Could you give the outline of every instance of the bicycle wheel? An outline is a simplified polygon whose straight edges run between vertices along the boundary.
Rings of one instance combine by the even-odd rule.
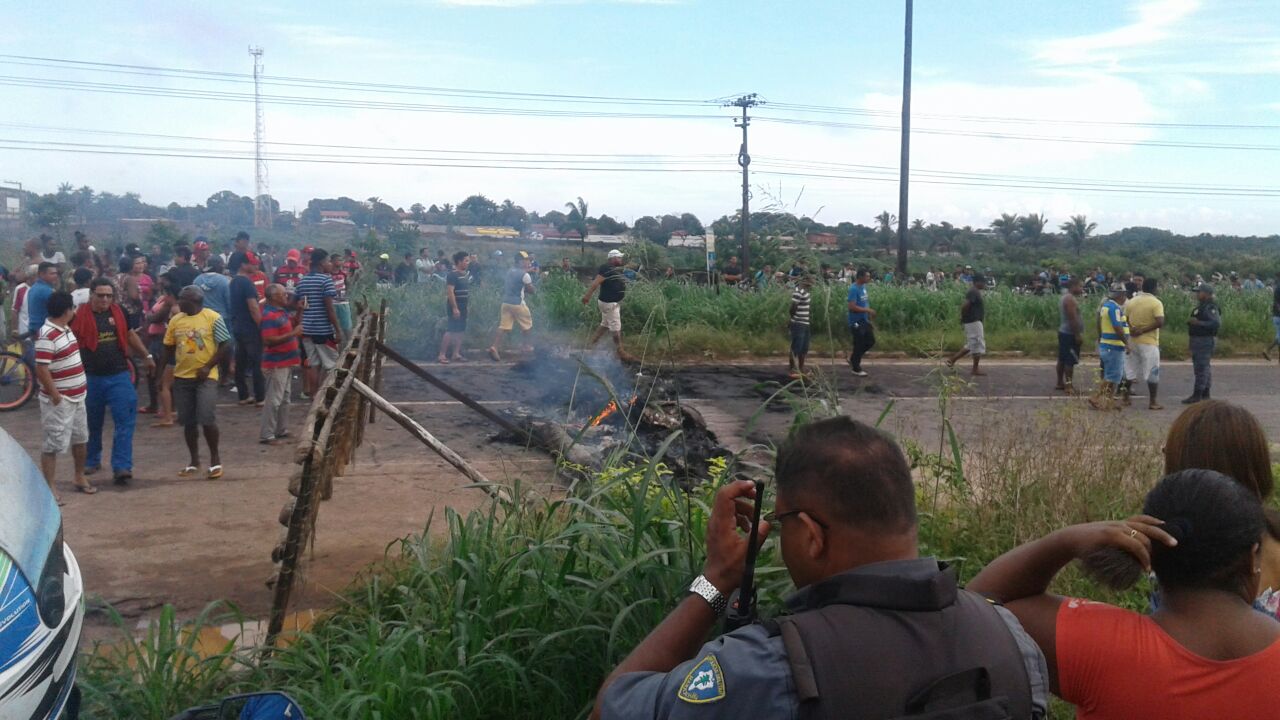
[[[22,359],[21,355],[5,351],[0,353],[0,411],[9,411],[18,409],[25,405],[34,395],[36,390],[36,381],[33,369]]]

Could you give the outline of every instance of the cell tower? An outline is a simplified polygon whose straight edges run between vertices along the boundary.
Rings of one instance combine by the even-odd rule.
[[[254,227],[268,227],[272,225],[271,209],[268,200],[269,189],[266,164],[263,158],[264,116],[260,96],[260,81],[263,69],[262,62],[263,48],[250,45],[248,52],[254,57],[255,136],[255,178]]]

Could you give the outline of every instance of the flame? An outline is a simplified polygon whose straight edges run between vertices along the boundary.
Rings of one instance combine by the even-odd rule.
[[[589,425],[589,427],[594,427],[598,426],[618,409],[616,402],[610,401]]]

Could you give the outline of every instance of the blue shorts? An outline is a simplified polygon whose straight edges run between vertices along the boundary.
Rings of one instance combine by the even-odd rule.
[[[1125,356],[1126,354],[1124,346],[1104,345],[1099,345],[1099,349],[1103,372],[1103,381],[1110,383],[1121,383],[1124,379]]]

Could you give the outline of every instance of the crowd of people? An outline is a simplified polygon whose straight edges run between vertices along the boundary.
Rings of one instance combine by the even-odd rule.
[[[1051,693],[1074,705],[1081,720],[1269,718],[1278,695],[1270,681],[1280,669],[1280,515],[1269,506],[1274,485],[1268,440],[1256,417],[1239,407],[1213,399],[1187,408],[1170,428],[1163,447],[1164,473],[1128,519],[1068,526],[1005,552],[961,588],[955,567],[920,553],[915,483],[904,453],[888,434],[845,416],[801,426],[778,450],[773,472],[774,511],[765,515],[754,538],[746,532],[758,501],[756,484],[741,479],[719,489],[709,512],[703,569],[673,611],[612,671],[599,690],[592,718],[644,720],[681,717],[824,718],[1046,718]],[[780,556],[797,590],[774,617],[731,630],[706,643],[743,581],[749,545],[780,535]],[[1137,612],[1083,597],[1061,597],[1049,591],[1057,574],[1076,560],[1105,585],[1123,589],[1148,573],[1153,587],[1146,612]]]
[[[177,476],[223,477],[216,409],[219,390],[235,391],[240,406],[260,409],[260,443],[273,446],[288,438],[288,410],[294,373],[301,373],[304,398],[315,392],[325,371],[335,367],[339,345],[351,331],[352,318],[346,289],[362,272],[354,250],[341,259],[313,246],[288,250],[277,266],[271,247],[252,249],[249,234],[242,232],[218,254],[204,237],[144,254],[135,244],[100,252],[83,233],[75,233],[77,249],[67,258],[52,237],[42,236],[23,247],[27,265],[8,276],[16,285],[12,296],[13,336],[23,342],[23,352],[35,367],[43,432],[42,469],[56,497],[56,456],[70,450],[74,463],[73,488],[90,495],[98,491],[89,478],[104,468],[104,425],[109,410],[113,426],[109,464],[113,483],[126,486],[133,476],[133,438],[139,414],[154,416],[153,428],[182,427],[189,458]],[[208,451],[208,464],[201,463],[200,435]],[[140,404],[137,390],[147,389],[147,403]]]

